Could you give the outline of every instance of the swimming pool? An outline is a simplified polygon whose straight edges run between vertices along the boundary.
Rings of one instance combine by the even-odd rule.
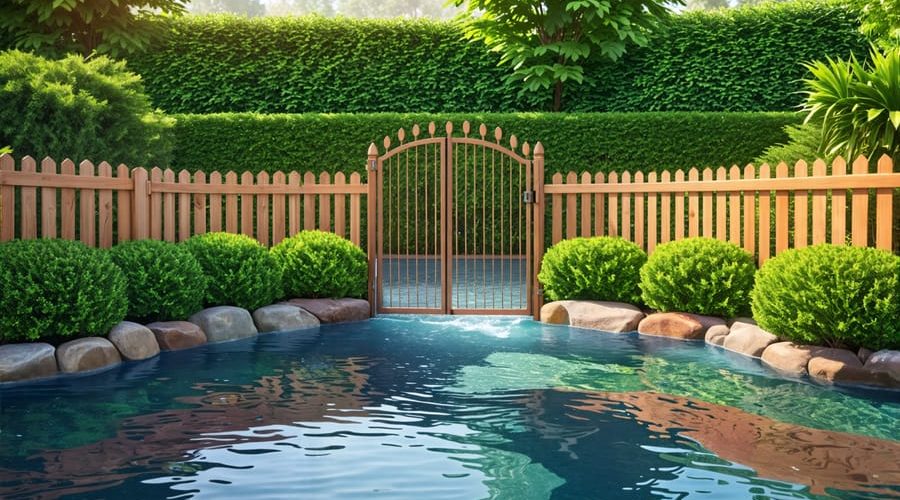
[[[144,498],[496,498],[770,498],[867,497],[900,495],[900,398],[896,392],[821,387],[809,381],[777,378],[753,360],[697,343],[539,324],[524,318],[385,316],[371,321],[276,334],[170,353],[140,363],[128,363],[102,373],[0,388],[0,493],[1,497]]]

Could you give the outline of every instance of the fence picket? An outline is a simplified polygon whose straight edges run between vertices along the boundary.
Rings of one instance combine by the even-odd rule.
[[[95,190],[91,189],[80,189],[80,230],[79,239],[87,245],[92,247],[96,245],[96,231]],[[85,177],[94,177],[94,165],[90,162],[86,160],[80,163],[78,175]]]
[[[178,241],[183,241],[187,239],[191,236],[191,223],[192,205],[190,193],[179,193],[177,209],[178,213]],[[191,174],[186,170],[181,170],[178,174],[178,184],[191,184]]]
[[[117,228],[118,234],[117,243],[132,240],[132,201],[133,191],[125,190],[116,190]],[[117,166],[116,177],[120,179],[129,179],[131,174],[127,166],[123,164]]]
[[[660,208],[661,217],[660,232],[661,232],[659,242],[664,243],[670,241],[672,237],[671,207],[672,197],[671,193],[662,193],[660,197],[661,210]],[[668,171],[665,171],[660,174],[661,183],[665,184],[671,183],[671,175]],[[655,216],[652,220],[648,214],[648,222],[655,224]],[[655,206],[656,197],[651,197],[651,201]],[[675,224],[679,223],[676,216]],[[654,177],[656,173],[651,173]],[[682,198],[682,208],[683,206],[683,196]]]
[[[225,231],[231,233],[238,233],[239,227],[238,198],[236,194],[225,194]],[[238,184],[238,178],[236,172],[230,171],[225,174],[225,186],[233,186]]]
[[[163,240],[170,242],[175,242],[176,238],[176,217],[175,194],[172,192],[164,191],[163,196]],[[175,182],[175,174],[173,170],[166,168],[163,172],[163,182],[170,183]]]
[[[41,189],[41,238],[57,238],[57,215],[58,211],[57,200],[57,188],[45,187]],[[52,175],[57,173],[56,162],[48,157],[42,160],[41,165],[41,173]]]
[[[775,192],[775,210],[776,214],[775,221],[775,230],[776,234],[775,243],[775,253],[776,255],[788,248],[789,220],[789,191],[782,189]],[[775,178],[784,178],[788,177],[788,167],[786,163],[780,162],[776,167]]]
[[[240,233],[253,238],[255,234],[254,227],[254,207],[255,195],[251,194],[240,194]],[[255,185],[253,173],[246,171],[241,174],[241,179],[240,183],[242,186]]]
[[[288,196],[288,211],[289,231],[288,236],[292,236],[300,231],[300,217],[301,213],[300,204],[300,194],[292,194]],[[301,186],[301,175],[297,172],[291,172],[288,176],[288,185],[293,186]]]
[[[647,218],[647,245],[646,250],[649,254],[653,252],[657,243],[657,193],[651,192],[648,199]],[[652,191],[653,187],[652,184],[657,183],[657,176],[656,172],[649,172],[647,178],[647,183],[652,185],[647,187]],[[668,207],[664,206],[662,220],[666,234],[669,228],[668,219]],[[668,180],[668,175],[664,177]]]
[[[581,195],[581,219],[580,223],[581,229],[581,237],[591,237],[591,215],[592,211],[591,202],[591,196],[588,192]],[[591,184],[592,177],[589,172],[583,172],[581,178],[581,184]]]
[[[614,237],[619,236],[618,213],[618,195],[615,193],[608,193],[608,235]],[[615,171],[608,174],[608,184],[618,184],[618,175]]]
[[[222,215],[223,201],[222,195],[214,192],[209,195],[209,232],[218,232],[222,231],[222,223],[223,219]],[[212,189],[216,189],[223,181],[221,173],[217,172],[210,173],[209,182]]]
[[[831,244],[844,244],[846,240],[847,214],[846,189],[831,189],[832,216],[831,221],[832,225],[831,230]],[[837,176],[846,174],[846,161],[840,156],[833,160],[832,165],[832,175]]]
[[[852,200],[852,224],[851,228],[852,242],[854,246],[866,246],[868,242],[868,235],[867,231],[868,219],[869,193],[867,189],[854,189],[851,196]],[[852,169],[853,175],[863,175],[869,172],[869,165],[868,160],[861,156],[853,162]]]
[[[604,218],[605,210],[605,196],[601,193],[596,193],[594,196],[595,221],[594,235],[601,236],[605,234],[604,228],[605,216]],[[604,184],[604,176],[603,172],[595,174],[594,179],[594,184]]]
[[[331,195],[324,193],[318,194],[319,202],[319,218],[318,229],[324,231],[331,231]],[[327,185],[331,184],[330,174],[327,172],[320,172],[318,185]],[[409,226],[407,220],[407,230]]]
[[[741,223],[742,221],[740,203],[740,191],[731,190],[729,194],[729,220],[728,241],[740,247],[741,243]],[[735,165],[729,170],[729,179],[734,180],[741,180],[741,175],[740,168]]]
[[[112,190],[108,189],[101,189],[98,193],[98,216],[99,220],[98,224],[99,244],[100,248],[111,248],[113,241],[113,223]],[[112,169],[110,164],[104,161],[98,165],[98,177],[112,178]]]
[[[553,245],[562,240],[562,194],[554,194],[551,201],[552,211],[552,229],[551,233],[552,237],[551,241]],[[555,184],[561,184],[563,178],[561,173],[555,173],[552,177],[552,182]]]
[[[269,246],[270,239],[269,232],[270,213],[269,208],[269,195],[265,193],[255,195],[256,201],[256,239],[264,246]],[[263,171],[256,175],[256,186],[264,187],[269,185],[269,174]]]
[[[683,239],[685,235],[685,231],[687,220],[685,209],[685,201],[686,193],[681,191],[674,193],[675,203],[675,212],[674,225],[675,239]],[[684,182],[686,177],[684,170],[677,170],[674,177],[676,182]]]
[[[334,233],[342,237],[346,237],[346,196],[342,194],[334,194],[334,224],[333,229]],[[342,186],[346,184],[346,178],[343,172],[337,172],[334,177],[333,184],[336,186]],[[416,214],[416,220],[418,221],[418,211]],[[415,226],[418,231],[418,223]],[[418,243],[418,237],[414,240]]]
[[[625,239],[629,241],[634,241],[632,235],[632,216],[631,212],[632,202],[632,194],[629,192],[623,192],[621,195],[621,216],[620,235]],[[626,171],[622,173],[620,180],[621,184],[626,185],[631,184],[632,177],[631,173]]]
[[[303,210],[304,222],[304,230],[311,230],[315,229],[315,194],[304,194],[304,206]],[[303,187],[311,187],[315,185],[315,175],[311,172],[305,172],[303,180]]]
[[[695,191],[689,193],[689,237],[695,237],[699,236],[699,194]],[[689,181],[699,181],[699,174],[696,168],[692,168],[689,170],[688,177]]]
[[[808,245],[808,191],[804,189],[794,191],[794,235],[793,248],[801,248]],[[805,161],[801,160],[794,165],[794,178],[808,177],[808,165]]]
[[[641,192],[634,194],[634,243],[643,249],[645,249],[644,240],[646,228],[644,224],[644,213],[646,198],[646,194]],[[635,172],[633,180],[633,184],[644,184],[644,176],[642,172]]]
[[[714,217],[713,192],[709,191],[703,193],[702,197],[703,201],[702,228],[702,235],[707,238],[714,238],[713,225]],[[712,181],[714,177],[713,171],[709,168],[704,168],[702,175],[704,181]]]
[[[876,190],[876,204],[875,247],[886,250],[890,252],[892,249],[892,237],[894,220],[893,215],[893,205],[892,194],[893,190],[889,188],[881,188]],[[877,161],[877,173],[882,174],[891,174],[893,167],[890,156],[884,155]]]
[[[759,254],[759,264],[761,265],[770,257],[771,235],[771,223],[770,219],[771,213],[771,200],[770,191],[766,190],[759,190],[759,242],[758,246]],[[768,179],[770,176],[770,168],[767,163],[763,163],[760,167],[759,174],[759,179]]]
[[[361,245],[361,194],[357,193],[350,194],[350,240],[357,245]],[[361,185],[361,177],[359,173],[355,172],[350,175],[350,185],[355,186]]]
[[[727,179],[727,175],[726,171],[723,167],[719,167],[716,171],[716,181],[722,184],[723,189],[717,190],[715,198],[715,215],[716,219],[715,234],[715,238],[722,241],[727,241],[726,227],[727,217],[726,193],[724,189],[725,183]]]
[[[285,195],[276,193],[272,197],[272,245],[278,245],[285,237],[286,222],[285,203]],[[277,187],[285,185],[286,179],[284,172],[277,171],[272,175],[272,184]]]
[[[11,185],[0,185],[0,241],[7,241],[12,240],[15,236],[15,221],[16,217],[15,208],[15,188]],[[0,175],[4,172],[15,172],[15,160],[10,154],[4,154],[0,156]]]
[[[747,191],[743,191],[741,195],[743,202],[743,208],[744,220],[743,224],[744,240],[743,248],[752,255],[755,253],[756,231],[756,192],[752,190]],[[752,179],[756,178],[754,165],[749,164],[745,166],[743,179]],[[740,213],[740,207],[737,212]]]
[[[33,239],[37,237],[37,192],[36,188],[23,186],[20,190],[20,200],[21,206],[20,223],[21,239]],[[31,156],[24,156],[21,162],[20,168],[22,173],[36,173],[36,162]]]
[[[205,234],[207,231],[207,195],[204,193],[194,193],[192,198],[193,216],[193,234]],[[197,185],[207,185],[205,172],[200,171],[196,171],[193,177],[193,183]]]
[[[812,244],[816,245],[826,241],[826,222],[827,202],[826,191],[823,189],[812,191]],[[814,161],[813,168],[813,176],[818,177],[824,177],[826,174],[826,165],[821,159]]]

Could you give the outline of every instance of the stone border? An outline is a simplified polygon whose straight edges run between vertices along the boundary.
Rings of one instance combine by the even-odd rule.
[[[542,307],[540,315],[542,323],[561,324],[615,333],[634,332],[644,335],[660,336],[681,340],[703,340],[707,343],[746,356],[760,359],[762,364],[782,375],[799,377],[807,375],[820,382],[874,386],[882,388],[900,389],[900,351],[886,350],[875,352],[863,348],[857,353],[842,349],[793,344],[763,330],[751,318],[736,318],[729,323],[720,318],[679,312],[657,313],[645,312],[630,304],[612,302],[567,300],[548,303]]]
[[[55,348],[49,344],[40,342],[0,345],[0,384],[28,382],[62,374],[83,373],[108,369],[125,361],[146,359],[156,356],[162,351],[180,350],[210,343],[226,342],[255,336],[264,333],[314,328],[321,324],[359,321],[369,319],[369,302],[359,299],[293,299],[286,302],[261,307],[251,313],[244,309],[231,306],[216,306],[195,313],[186,321],[172,321],[156,322],[145,325],[124,321],[113,327],[107,337],[83,337],[66,342]]]

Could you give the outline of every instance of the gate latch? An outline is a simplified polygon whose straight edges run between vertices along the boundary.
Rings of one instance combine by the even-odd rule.
[[[537,193],[533,190],[529,191],[524,191],[522,194],[522,202],[526,204],[530,204],[535,203],[536,194]]]

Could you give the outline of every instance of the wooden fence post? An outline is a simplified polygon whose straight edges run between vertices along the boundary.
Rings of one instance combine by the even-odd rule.
[[[376,275],[377,255],[376,251],[377,205],[378,150],[375,144],[371,143],[368,150],[368,159],[366,167],[367,173],[367,239],[368,275],[368,298],[370,306],[370,315],[375,316],[377,308],[376,297],[377,293],[376,280]]]
[[[533,162],[534,168],[533,182],[534,190],[534,240],[532,288],[532,313],[535,320],[540,320],[540,310],[543,304],[543,291],[540,287],[537,277],[540,271],[541,261],[544,251],[544,229],[545,211],[544,188],[544,148],[541,142],[536,142],[534,150]]]
[[[133,170],[132,174],[133,186],[132,208],[133,224],[133,237],[137,240],[150,238],[149,212],[149,203],[150,197],[148,172],[142,166]]]

